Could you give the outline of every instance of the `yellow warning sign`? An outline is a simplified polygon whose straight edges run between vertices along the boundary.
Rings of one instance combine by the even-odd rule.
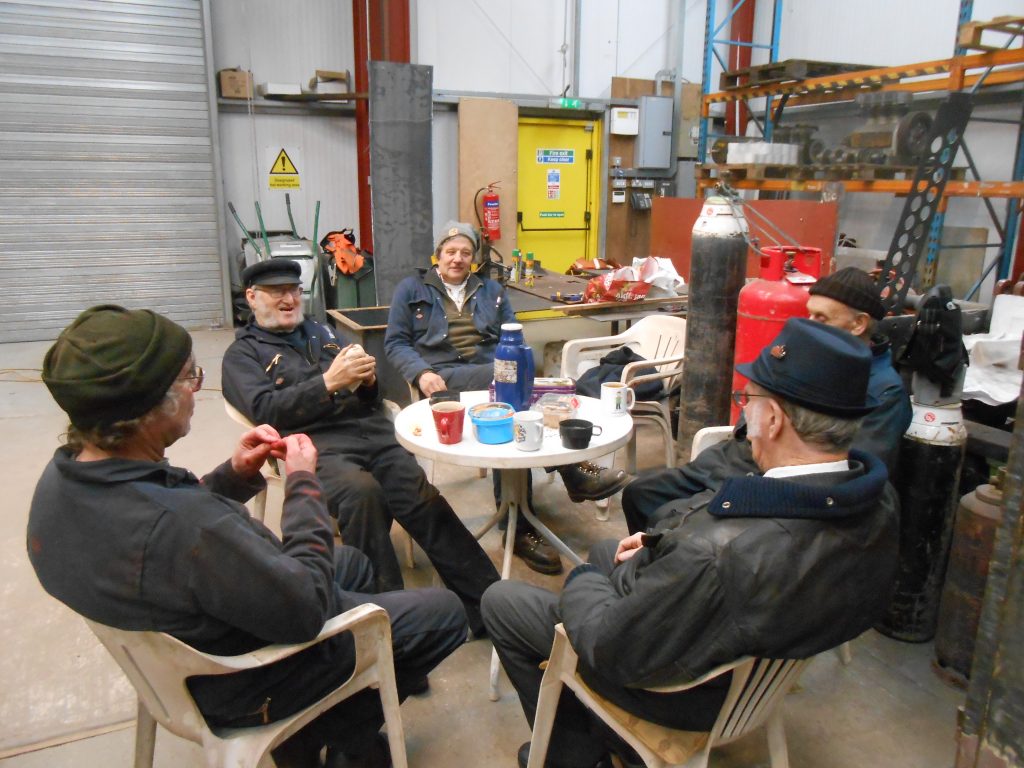
[[[299,171],[283,147],[277,155],[271,167],[269,175],[269,188],[274,189],[300,189],[300,180]]]

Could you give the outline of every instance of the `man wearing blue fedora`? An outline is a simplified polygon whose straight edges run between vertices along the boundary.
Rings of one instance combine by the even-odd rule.
[[[691,681],[720,665],[747,655],[794,659],[807,658],[858,636],[875,622],[887,606],[897,565],[897,502],[880,459],[849,448],[861,420],[878,404],[867,392],[872,353],[848,332],[805,319],[792,319],[754,362],[736,367],[750,382],[732,396],[745,412],[753,455],[761,474],[728,478],[718,491],[709,490],[680,502],[680,508],[659,528],[592,547],[588,562],[570,572],[561,595],[513,581],[494,583],[483,596],[483,619],[532,726],[542,674],[537,665],[548,655],[556,624],[562,622],[579,659],[578,672],[593,689],[628,712],[667,726],[694,731],[709,731],[727,694],[729,680],[720,678],[677,694],[656,694],[642,689]],[[582,705],[567,693],[560,702],[546,765],[558,768],[609,766],[608,749],[621,752],[624,744],[593,738],[594,722]],[[520,749],[520,766],[528,759],[529,744]]]

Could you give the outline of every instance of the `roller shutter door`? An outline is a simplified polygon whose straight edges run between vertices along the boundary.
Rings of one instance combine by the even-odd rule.
[[[201,0],[10,0],[0,3],[0,281],[5,299],[0,305],[0,342],[52,339],[80,310],[105,302],[154,309],[192,328],[224,322],[209,92]]]

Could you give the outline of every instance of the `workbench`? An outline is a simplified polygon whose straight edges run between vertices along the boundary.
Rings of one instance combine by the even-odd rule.
[[[506,283],[510,292],[509,299],[517,313],[536,311],[552,311],[571,316],[578,316],[611,324],[612,335],[619,333],[619,323],[624,320],[628,325],[633,321],[653,312],[661,312],[677,315],[686,315],[687,296],[676,296],[649,298],[633,302],[610,302],[588,303],[566,301],[563,297],[577,294],[582,296],[590,277],[546,272],[534,277],[533,286],[527,286],[524,281]]]

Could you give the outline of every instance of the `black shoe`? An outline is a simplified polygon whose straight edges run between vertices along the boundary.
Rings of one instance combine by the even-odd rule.
[[[530,742],[526,742],[519,748],[517,756],[517,760],[519,768],[527,768],[530,750]],[[609,756],[606,755],[593,764],[593,768],[613,768],[613,764]],[[563,768],[562,764],[556,763],[550,759],[546,759],[544,764],[546,768]]]
[[[522,559],[528,567],[539,573],[550,575],[556,575],[562,572],[562,564],[557,550],[545,540],[532,528],[520,529],[516,533],[513,550],[514,554]]]
[[[557,468],[564,482],[570,498],[573,502],[580,502],[586,500],[601,500],[609,497],[621,490],[630,482],[629,476],[622,470],[601,467],[588,461],[576,464],[561,466]]]
[[[422,677],[409,681],[404,687],[406,693],[412,696],[421,695],[426,693],[430,690],[429,680],[427,675],[423,675]]]
[[[367,750],[359,754],[346,753],[334,748],[328,748],[326,761],[323,768],[390,768],[392,765],[389,746],[385,735],[377,733],[376,737]]]

